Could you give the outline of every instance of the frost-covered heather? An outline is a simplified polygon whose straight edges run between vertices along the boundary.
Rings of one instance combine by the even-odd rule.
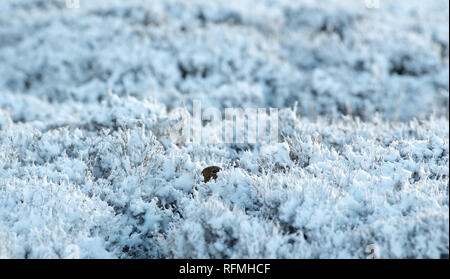
[[[367,9],[364,1],[309,1],[267,0],[200,1],[163,0],[153,1],[80,1],[81,9],[66,9],[64,0],[1,0],[0,5],[0,257],[16,258],[365,258],[367,244],[377,244],[382,258],[441,258],[449,255],[449,6],[447,1],[380,1],[380,9]],[[188,144],[167,140],[168,115],[174,108],[191,106],[194,99],[201,100],[203,107],[280,107],[280,140],[278,144]],[[216,180],[204,183],[200,172],[210,164],[223,167]]]

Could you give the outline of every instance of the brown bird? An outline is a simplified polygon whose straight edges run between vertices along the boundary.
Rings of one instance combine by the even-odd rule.
[[[217,178],[217,174],[221,169],[220,167],[216,166],[212,166],[205,168],[202,172],[202,174],[204,178],[204,182],[207,183],[212,177],[215,181]]]

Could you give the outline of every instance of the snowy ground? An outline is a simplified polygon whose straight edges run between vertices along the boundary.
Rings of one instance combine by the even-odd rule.
[[[80,9],[67,9],[64,0],[1,0],[0,5],[0,257],[17,258],[366,258],[366,245],[376,244],[381,258],[432,258],[449,257],[449,6],[447,1],[381,1],[378,9],[368,9],[363,1],[305,1],[267,0],[256,3],[250,0],[196,1],[166,0],[154,1],[80,1]],[[201,100],[203,107],[279,107],[280,144],[183,144],[164,140],[164,132],[171,123],[166,117],[173,109],[185,106],[191,110],[192,100]],[[203,183],[201,170],[211,164],[223,167],[217,180]]]

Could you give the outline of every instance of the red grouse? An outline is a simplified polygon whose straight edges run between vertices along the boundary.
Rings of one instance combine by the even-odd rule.
[[[202,172],[202,174],[204,178],[204,182],[207,183],[212,177],[215,181],[217,178],[217,174],[221,169],[220,167],[216,166],[212,166],[205,168]]]

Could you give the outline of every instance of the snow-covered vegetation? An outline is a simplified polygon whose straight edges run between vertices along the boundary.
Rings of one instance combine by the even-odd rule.
[[[366,258],[366,245],[376,244],[381,258],[432,258],[449,257],[449,6],[447,1],[380,1],[379,8],[367,9],[365,1],[350,0],[342,1],[236,0],[80,1],[80,9],[68,9],[64,0],[1,0],[0,5],[0,257],[7,258]],[[182,107],[192,110],[192,100],[200,100],[203,107],[279,108],[279,144],[203,144],[172,141],[167,138],[170,111]],[[202,170],[211,165],[222,167],[217,179],[203,183]]]

